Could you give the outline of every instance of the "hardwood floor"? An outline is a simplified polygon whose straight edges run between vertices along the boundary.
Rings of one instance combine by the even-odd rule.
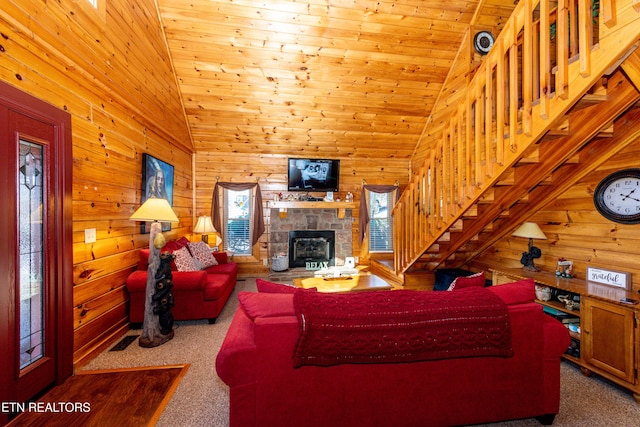
[[[81,371],[50,391],[36,402],[28,402],[23,413],[15,418],[8,426],[114,426],[123,427],[154,426],[189,366],[189,364],[152,367],[128,368],[115,370]]]

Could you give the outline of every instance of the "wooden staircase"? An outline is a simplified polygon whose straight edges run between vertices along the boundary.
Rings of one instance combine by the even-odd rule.
[[[640,98],[640,0],[601,0],[597,22],[593,19],[589,1],[559,0],[557,8],[550,9],[550,1],[522,0],[519,4],[489,53],[467,87],[467,97],[450,119],[447,129],[438,141],[431,147],[424,163],[413,177],[394,209],[394,275],[401,283],[406,272],[417,262],[431,270],[440,267],[460,267],[512,231],[534,213],[565,191],[620,150],[640,136],[640,112],[633,107]]]

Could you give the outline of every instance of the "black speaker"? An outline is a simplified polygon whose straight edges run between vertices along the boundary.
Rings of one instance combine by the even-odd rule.
[[[490,32],[486,31],[480,31],[475,35],[473,43],[475,51],[482,55],[486,55],[492,47],[494,43],[494,37]]]

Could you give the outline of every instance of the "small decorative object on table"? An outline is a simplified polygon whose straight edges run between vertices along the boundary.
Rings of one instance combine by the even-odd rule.
[[[535,291],[536,297],[538,300],[545,301],[549,301],[551,298],[551,288],[545,286],[537,285],[535,287]]]
[[[580,305],[579,301],[574,301],[572,296],[570,295],[558,295],[558,300],[564,304],[565,304],[566,309],[569,310],[579,309],[579,305]]]
[[[572,261],[569,261],[564,258],[559,258],[557,264],[556,272],[556,276],[562,277],[565,278],[569,278],[573,277],[572,272]]]

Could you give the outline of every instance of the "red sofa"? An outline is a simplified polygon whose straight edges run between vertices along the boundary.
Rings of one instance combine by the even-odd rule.
[[[544,314],[541,306],[534,302],[535,294],[533,281],[529,280],[477,290],[497,294],[506,306],[513,353],[511,357],[484,356],[447,358],[399,363],[343,363],[326,366],[307,365],[294,367],[294,354],[303,330],[294,307],[295,291],[291,293],[239,293],[240,307],[235,314],[216,360],[216,369],[219,376],[230,388],[230,426],[308,427],[345,426],[455,426],[536,417],[544,424],[551,424],[559,409],[560,375],[560,359],[570,343],[568,331],[561,323]],[[397,292],[420,292],[433,295],[442,293],[418,291],[378,291],[364,294],[385,293],[392,299]],[[468,290],[450,292],[464,300]]]
[[[218,264],[199,271],[177,271],[176,265],[172,262],[172,278],[173,286],[172,290],[175,305],[171,310],[174,320],[187,320],[208,319],[212,325],[220,313],[236,285],[237,273],[237,263],[229,262],[226,252],[214,252],[213,255]],[[129,321],[134,324],[143,322],[149,253],[149,249],[142,249],[140,253],[138,269],[127,277],[126,284],[130,299],[129,316]],[[184,237],[178,240],[168,242],[161,252],[173,252],[187,245],[189,241]]]

